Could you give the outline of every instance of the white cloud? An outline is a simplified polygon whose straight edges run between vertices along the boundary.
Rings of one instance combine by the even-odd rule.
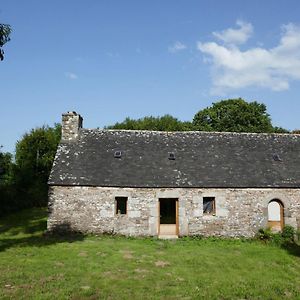
[[[186,49],[187,48],[185,44],[181,43],[180,41],[176,41],[173,45],[168,47],[168,51],[171,53],[175,53]]]
[[[224,30],[220,32],[213,32],[213,35],[224,42],[224,43],[231,44],[242,44],[246,42],[249,39],[253,32],[253,27],[251,23],[247,23],[243,21],[239,20],[236,23],[237,26],[239,26],[239,29],[235,29],[231,28]]]
[[[78,79],[78,77],[75,73],[69,72],[65,72],[65,77],[71,80],[73,80]]]
[[[216,94],[221,94],[229,90],[239,89],[251,86],[262,87],[268,88],[274,91],[280,91],[289,89],[291,80],[300,80],[300,28],[292,24],[282,26],[281,40],[277,46],[269,49],[261,47],[254,47],[243,51],[236,45],[242,42],[242,38],[236,38],[234,43],[234,39],[227,38],[226,42],[231,41],[229,44],[221,45],[215,42],[197,43],[197,49],[209,56],[205,58],[207,63],[211,64],[211,69],[213,84],[212,92]],[[222,32],[227,33],[229,29]],[[245,36],[244,34],[244,41],[246,41]]]

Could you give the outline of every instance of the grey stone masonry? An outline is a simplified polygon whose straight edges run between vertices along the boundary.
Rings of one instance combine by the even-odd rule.
[[[68,141],[76,139],[78,137],[79,131],[82,127],[83,120],[81,116],[75,112],[69,112],[62,115],[62,141]]]
[[[178,198],[178,222],[179,236],[194,235],[236,237],[253,237],[259,229],[267,226],[268,216],[268,203],[274,199],[280,200],[284,208],[284,224],[292,226],[296,229],[300,229],[300,189],[272,188],[131,188],[109,187],[67,186],[49,186],[49,207],[48,230],[55,230],[61,228],[88,233],[115,233],[133,236],[157,236],[159,228],[159,198]],[[203,197],[215,197],[215,213],[211,215],[203,215]],[[127,197],[127,213],[122,215],[116,213],[116,197]]]

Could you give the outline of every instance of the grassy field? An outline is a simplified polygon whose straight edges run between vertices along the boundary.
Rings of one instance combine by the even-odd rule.
[[[200,240],[184,238],[172,241],[166,241],[154,239],[137,239],[121,237],[99,236],[50,237],[43,235],[46,224],[46,209],[32,209],[0,219],[0,299],[284,299],[300,299],[300,255],[299,246],[287,249],[252,241],[204,239]]]

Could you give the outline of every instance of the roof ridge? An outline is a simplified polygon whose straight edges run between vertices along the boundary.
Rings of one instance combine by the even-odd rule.
[[[90,131],[111,132],[132,132],[149,133],[170,134],[182,133],[203,134],[209,134],[230,135],[250,135],[281,136],[295,136],[300,137],[300,134],[292,133],[266,133],[246,132],[238,132],[218,131],[198,131],[194,130],[180,131],[170,131],[150,130],[126,129],[108,129],[102,128],[104,129],[96,128],[83,128],[81,130],[86,131]]]

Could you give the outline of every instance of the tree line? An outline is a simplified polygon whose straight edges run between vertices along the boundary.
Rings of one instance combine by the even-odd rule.
[[[0,216],[8,212],[36,206],[47,206],[47,182],[55,155],[61,136],[61,125],[56,123],[53,127],[45,126],[33,129],[29,132],[25,133],[23,137],[16,143],[15,156],[10,153],[5,153],[0,150]],[[123,122],[118,123],[105,127],[108,129],[149,130],[164,131],[206,131],[274,133],[288,133],[288,130],[279,127],[273,126],[265,105],[257,102],[247,102],[240,98],[236,99],[229,99],[214,103],[210,106],[196,113],[192,121],[182,121],[170,115],[166,115],[159,117],[148,116],[143,118],[137,119],[126,118]],[[293,133],[300,133],[298,129]]]
[[[167,115],[160,117],[146,117],[134,120],[134,119],[127,118],[122,122],[106,127],[109,129],[127,129],[169,131],[201,131],[234,132],[279,133],[288,133],[288,130],[278,127],[272,125],[270,116],[267,112],[266,105],[256,102],[247,102],[241,98],[233,99],[223,100],[212,104],[212,106],[199,111],[195,115],[192,121],[187,121],[183,122],[169,115]]]
[[[55,124],[54,127],[44,126],[32,130],[24,135],[21,140],[17,142],[15,152],[15,157],[10,153],[4,153],[0,151],[0,215],[25,208],[43,206],[47,206],[47,195],[48,191],[47,182],[50,172],[56,151],[61,135],[61,124]]]

